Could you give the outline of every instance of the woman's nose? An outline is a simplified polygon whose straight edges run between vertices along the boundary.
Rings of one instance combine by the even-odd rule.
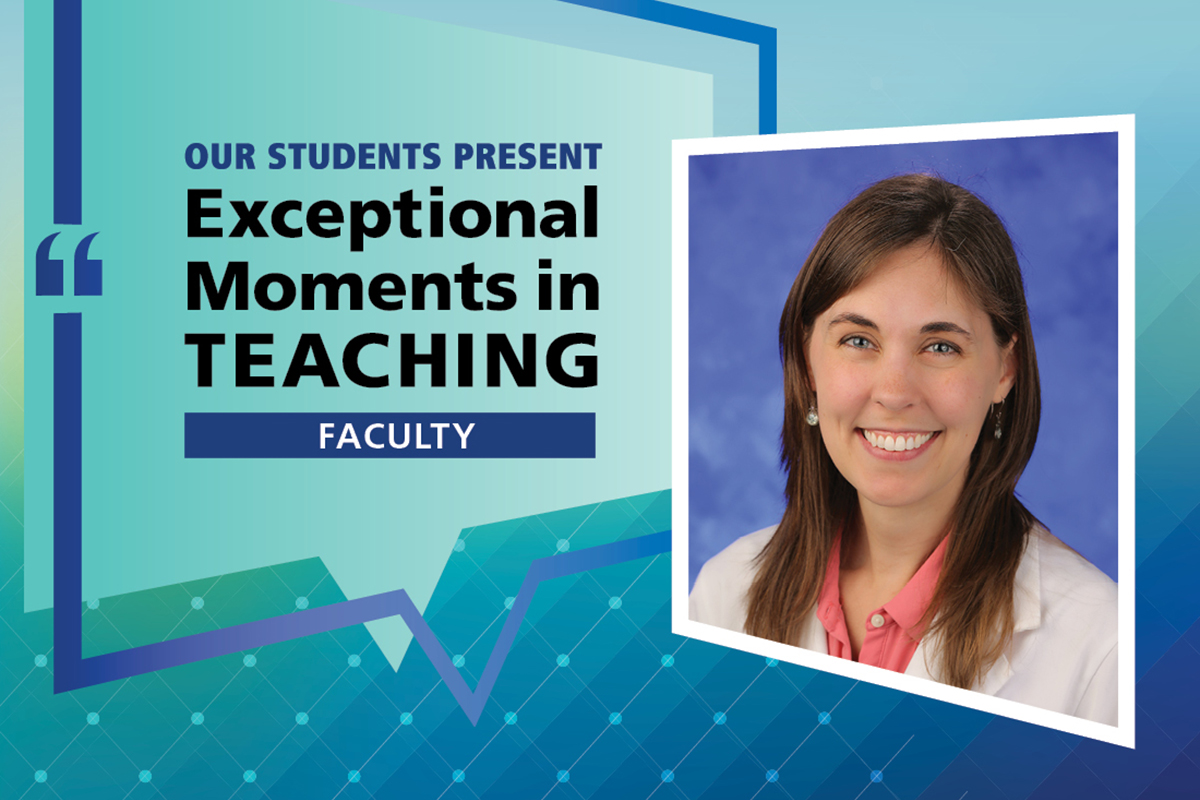
[[[917,377],[913,371],[913,365],[906,353],[892,353],[885,356],[879,361],[874,390],[874,400],[890,411],[900,411],[914,403],[918,394]]]

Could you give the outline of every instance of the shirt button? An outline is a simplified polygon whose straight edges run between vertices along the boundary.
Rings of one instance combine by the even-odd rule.
[[[878,628],[883,627],[886,622],[885,617],[881,614],[875,614],[869,619],[873,627]]]

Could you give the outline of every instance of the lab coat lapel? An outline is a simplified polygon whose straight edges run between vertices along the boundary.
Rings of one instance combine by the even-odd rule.
[[[1014,635],[1038,628],[1041,622],[1040,582],[1040,541],[1036,528],[1028,536],[1026,548],[1014,579]],[[926,637],[921,640],[905,672],[912,676],[935,680],[931,673],[938,647],[936,637]],[[1007,655],[1002,654],[974,690],[995,696],[1014,673]]]
[[[924,637],[919,643],[905,671],[905,674],[926,679],[935,680],[930,672],[929,656],[934,647],[930,646],[930,637]]]
[[[798,644],[801,648],[823,654],[828,654],[828,644],[826,630],[818,617],[815,608],[808,615],[805,625],[801,631]]]
[[[932,641],[927,636],[919,644],[904,674],[931,680],[937,680],[930,671],[936,666],[935,657],[938,649],[936,641]],[[1009,661],[1005,655],[1001,655],[974,690],[994,696],[1013,674]]]

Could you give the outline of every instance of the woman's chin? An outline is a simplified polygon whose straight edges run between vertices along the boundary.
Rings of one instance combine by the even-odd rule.
[[[875,480],[868,486],[856,486],[858,494],[861,503],[868,503],[876,507],[899,510],[906,509],[915,513],[939,504],[939,499],[945,494],[932,487],[925,485],[914,485],[914,480]]]

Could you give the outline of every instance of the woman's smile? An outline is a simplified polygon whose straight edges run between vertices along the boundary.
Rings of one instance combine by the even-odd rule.
[[[871,454],[882,459],[894,461],[904,461],[911,460],[927,452],[938,432],[934,431],[901,431],[882,429],[859,429],[857,431]]]

